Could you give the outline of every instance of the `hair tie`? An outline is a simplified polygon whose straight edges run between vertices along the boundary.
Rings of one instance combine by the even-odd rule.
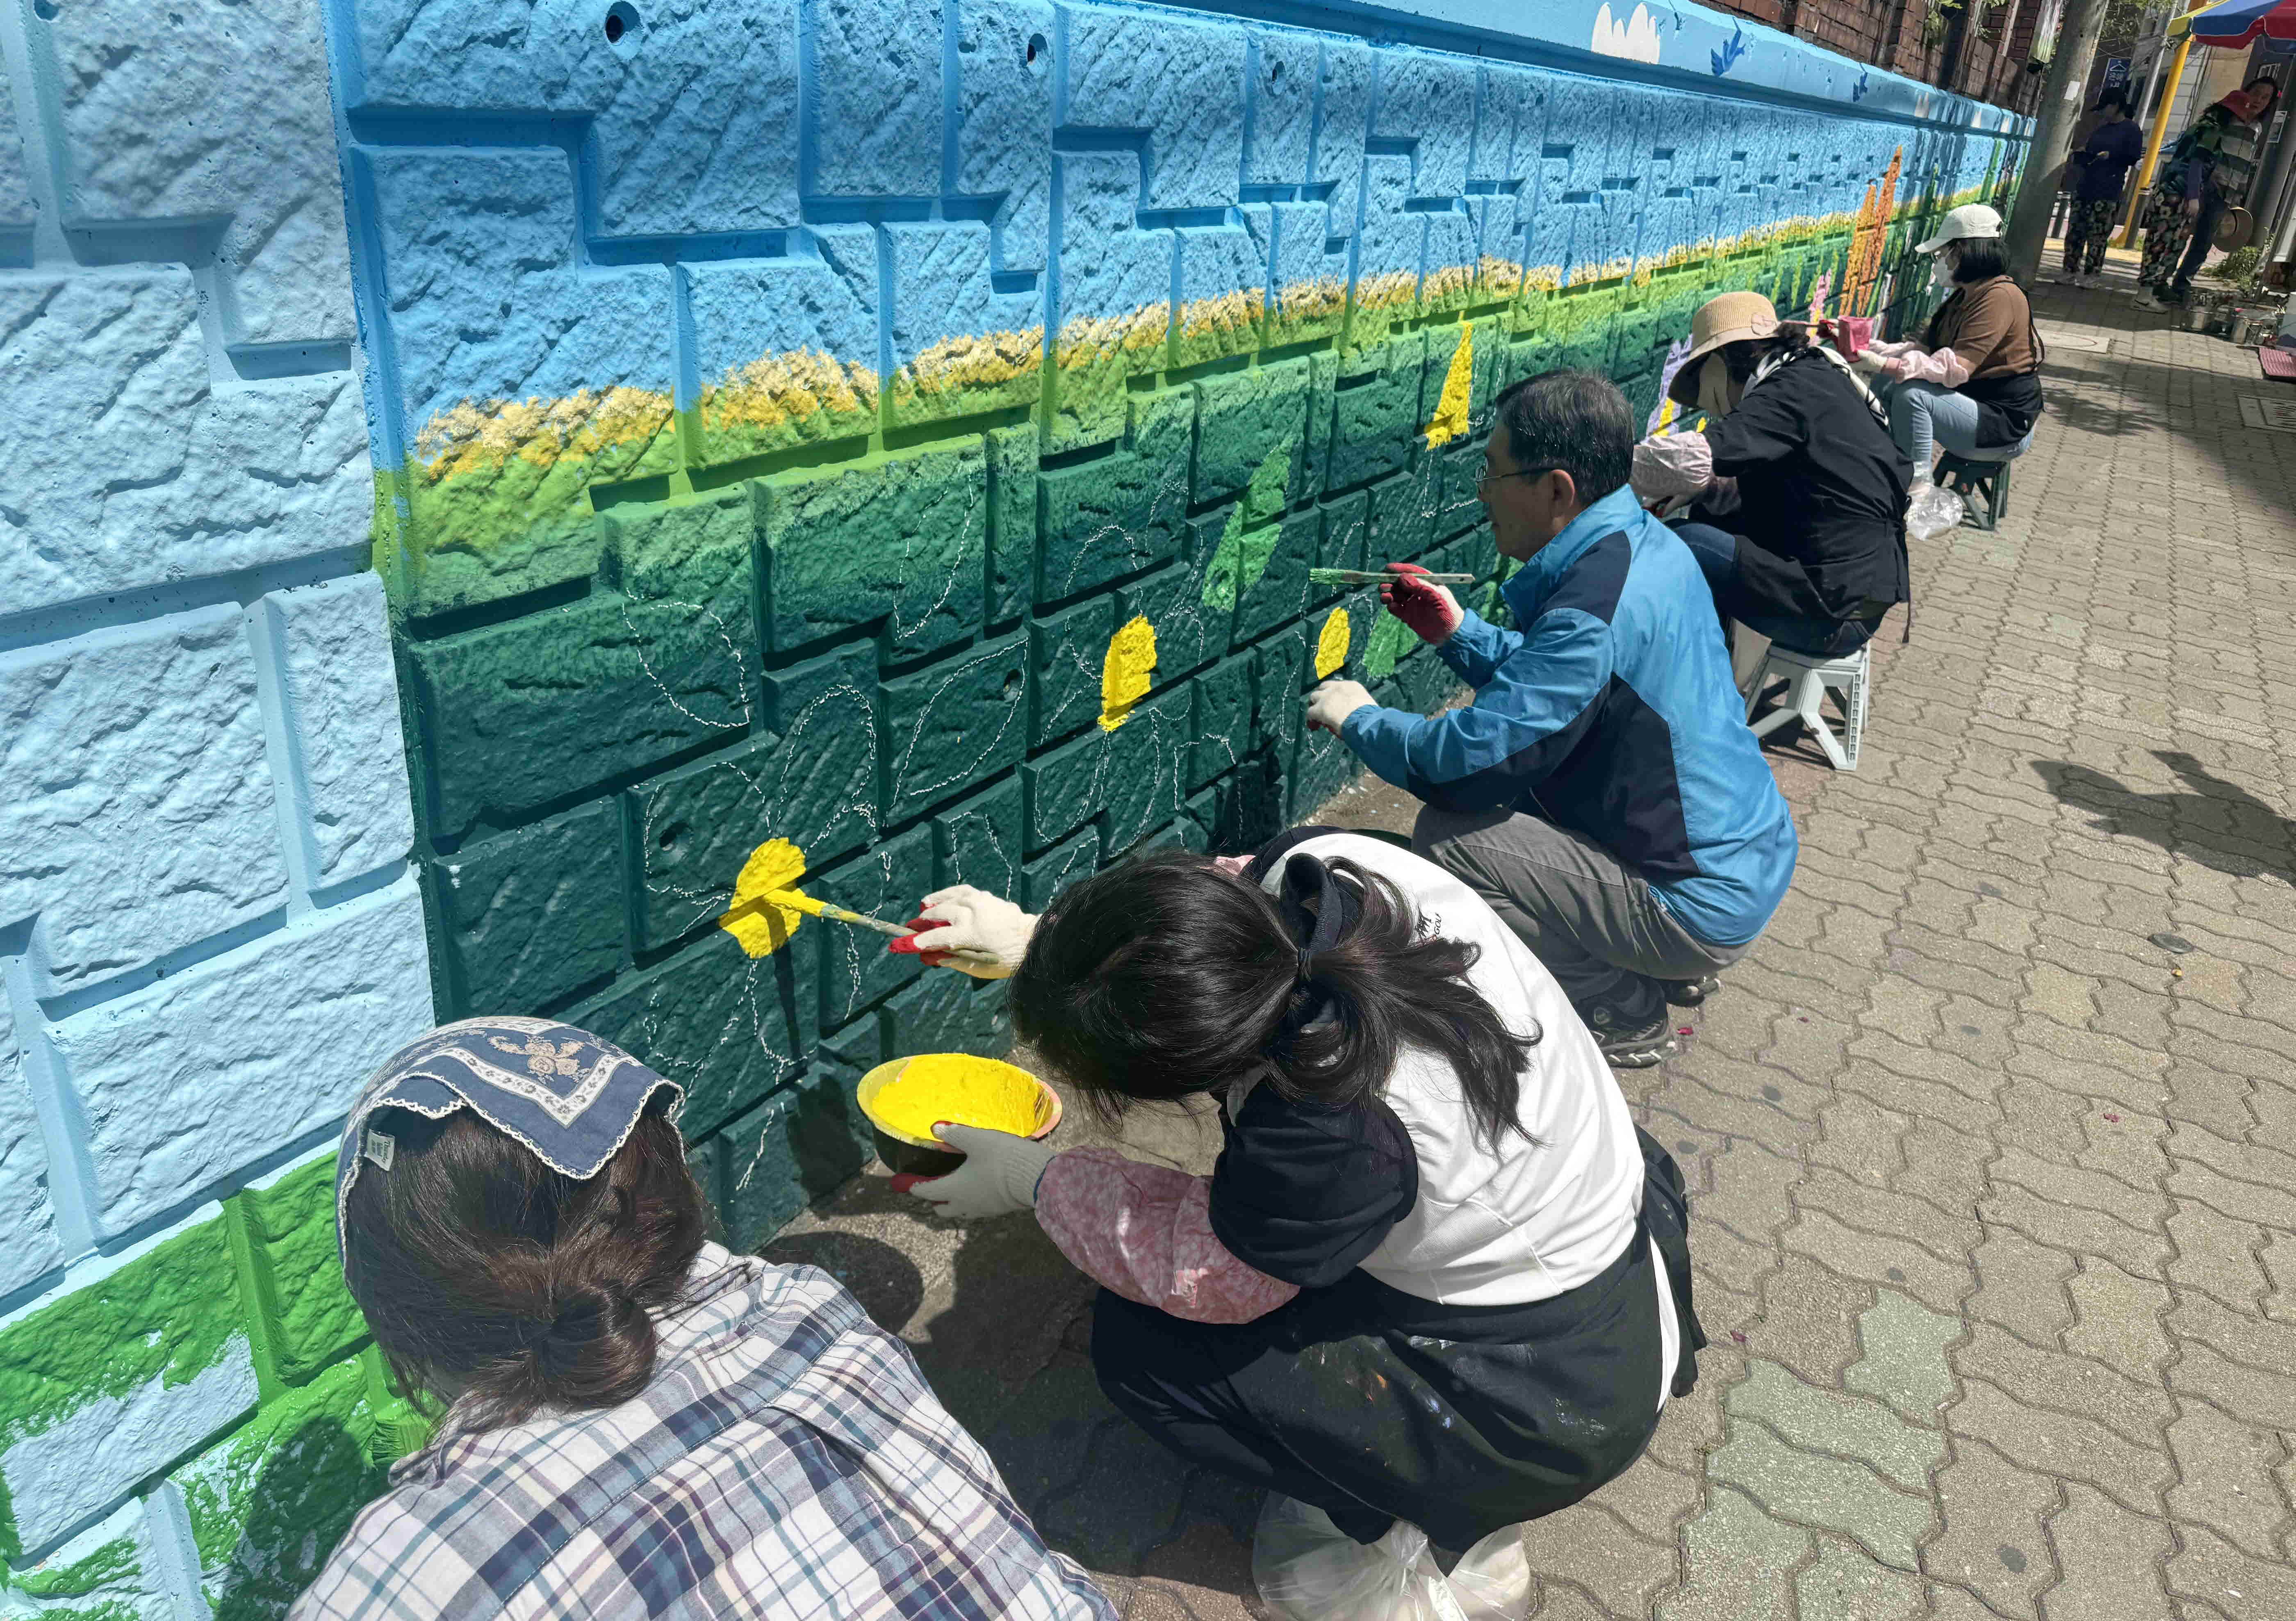
[[[1311,941],[1298,949],[1295,968],[1295,988],[1306,985],[1312,977],[1310,960],[1316,950]]]

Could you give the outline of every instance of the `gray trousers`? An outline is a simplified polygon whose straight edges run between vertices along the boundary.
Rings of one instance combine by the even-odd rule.
[[[1414,826],[1413,847],[1480,894],[1549,970],[1575,1007],[1607,1004],[1630,1020],[1652,1017],[1663,1004],[1665,983],[1693,980],[1734,963],[1751,946],[1714,946],[1694,937],[1659,904],[1647,882],[1601,845],[1533,816],[1503,810],[1463,814],[1423,806]]]

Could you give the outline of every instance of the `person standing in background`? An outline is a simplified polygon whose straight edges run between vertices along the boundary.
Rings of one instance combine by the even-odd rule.
[[[2161,165],[2147,202],[2145,237],[2139,277],[2144,288],[2140,306],[2163,311],[2181,304],[2213,244],[2217,224],[2229,201],[2222,162],[2225,142],[2236,124],[2256,124],[2268,115],[2278,99],[2279,85],[2269,78],[2260,77],[2208,107],[2177,141]]]
[[[2069,160],[2079,169],[2064,247],[2064,269],[2074,286],[2091,286],[2099,281],[2106,247],[2130,169],[2143,159],[2143,131],[2132,116],[2126,90],[2107,90],[2097,103],[2103,119],[2088,134]]]

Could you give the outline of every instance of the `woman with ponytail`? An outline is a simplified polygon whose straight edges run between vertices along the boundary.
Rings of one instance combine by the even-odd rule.
[[[594,1621],[679,1617],[891,1620],[923,1613],[1108,1621],[1115,1613],[1081,1570],[1045,1546],[979,1444],[939,1406],[906,1349],[824,1272],[734,1256],[705,1237],[711,1217],[675,1123],[682,1090],[610,1042],[550,1020],[490,1017],[435,1029],[391,1057],[355,1100],[338,1155],[337,1219],[348,1285],[402,1392],[437,1420],[428,1444],[393,1468],[390,1490],[357,1517],[290,1621],[412,1621],[429,1617],[546,1616]]]
[[[952,1124],[939,1133],[968,1157],[959,1171],[911,1189],[948,1215],[983,1216],[1028,1207],[1070,1259],[1104,1287],[1095,1306],[1092,1357],[1110,1399],[1174,1450],[1275,1494],[1261,1535],[1262,1597],[1302,1614],[1296,1590],[1269,1591],[1271,1526],[1388,1549],[1418,1535],[1481,1563],[1513,1547],[1521,1523],[1573,1503],[1626,1469],[1647,1444],[1665,1400],[1691,1387],[1701,1337],[1692,1311],[1682,1180],[1666,1152],[1635,1126],[1609,1065],[1552,977],[1486,902],[1441,868],[1374,836],[1313,827],[1290,832],[1247,860],[1170,852],[1137,859],[1071,886],[1038,919],[971,888],[931,895],[915,949],[970,974],[1009,976],[1013,1027],[1035,1059],[1111,1116],[1138,1104],[1204,1100],[1218,1109],[1225,1145],[1210,1177]]]

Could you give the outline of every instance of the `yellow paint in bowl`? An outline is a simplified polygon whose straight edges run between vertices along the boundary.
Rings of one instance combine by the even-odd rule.
[[[889,1134],[921,1145],[940,1146],[932,1131],[936,1123],[949,1122],[1029,1136],[1042,1135],[1058,1123],[1060,1107],[1057,1097],[1030,1073],[1002,1061],[960,1054],[921,1055],[873,1069],[858,1088],[858,1099],[865,1115]]]

